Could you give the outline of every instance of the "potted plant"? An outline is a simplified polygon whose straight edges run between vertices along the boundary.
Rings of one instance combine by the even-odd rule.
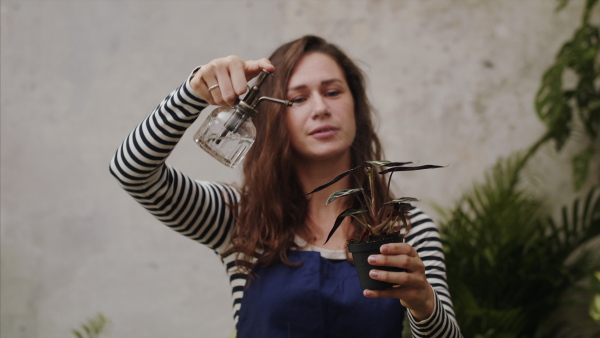
[[[363,231],[360,237],[348,240],[348,249],[352,255],[362,289],[383,289],[394,286],[390,283],[374,280],[369,277],[369,271],[374,268],[390,271],[402,271],[402,269],[391,267],[374,267],[367,262],[367,258],[373,254],[378,254],[382,244],[402,242],[406,233],[410,230],[410,223],[407,217],[409,209],[413,206],[409,202],[416,202],[416,198],[408,197],[393,198],[390,193],[390,186],[393,172],[421,170],[442,167],[437,165],[407,166],[413,162],[369,161],[365,161],[360,165],[338,175],[329,182],[311,191],[309,195],[322,190],[330,186],[351,174],[358,180],[357,175],[361,169],[368,179],[368,190],[362,187],[340,190],[330,195],[326,203],[326,205],[341,197],[354,196],[354,202],[352,206],[338,215],[326,239],[326,243],[340,226],[346,217],[350,217],[362,227]],[[390,173],[385,194],[385,201],[378,201],[375,182],[375,175],[385,175]]]

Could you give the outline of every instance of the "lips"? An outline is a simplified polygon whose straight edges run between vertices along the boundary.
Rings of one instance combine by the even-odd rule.
[[[336,133],[339,129],[329,125],[324,125],[326,126],[320,126],[312,130],[309,134],[311,136],[323,137],[327,137]]]

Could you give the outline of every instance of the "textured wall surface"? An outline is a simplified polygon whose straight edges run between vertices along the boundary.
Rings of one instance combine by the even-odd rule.
[[[362,64],[369,78],[369,93],[380,114],[380,131],[389,159],[450,165],[445,169],[401,176],[399,186],[404,194],[422,198],[422,207],[431,211],[430,204],[448,206],[499,157],[530,146],[545,129],[533,111],[533,102],[543,71],[550,65],[560,45],[569,38],[579,21],[583,0],[572,0],[566,9],[556,14],[554,0],[418,0],[250,0],[244,1],[222,0],[187,1],[179,0],[1,0],[1,336],[7,338],[64,337],[86,319],[102,311],[112,322],[106,337],[227,337],[232,333],[231,302],[225,272],[216,256],[209,250],[163,226],[120,190],[107,169],[110,158],[127,133],[196,67],[216,57],[234,54],[250,59],[268,56],[278,44],[311,32],[336,42]],[[239,172],[225,168],[195,146],[191,134],[200,126],[197,120],[168,161],[193,177],[220,181],[239,181]],[[545,166],[535,169],[548,194],[570,190],[569,167],[564,158],[546,150]]]

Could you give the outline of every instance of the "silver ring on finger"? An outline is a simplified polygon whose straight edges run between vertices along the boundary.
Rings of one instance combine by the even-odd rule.
[[[219,84],[214,84],[216,85],[213,85],[208,88],[208,92],[210,92],[210,91],[219,87]]]

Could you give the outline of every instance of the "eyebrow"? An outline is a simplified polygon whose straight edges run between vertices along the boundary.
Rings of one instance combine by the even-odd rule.
[[[339,82],[342,83],[343,81],[339,79],[335,78],[333,79],[325,80],[321,82],[321,86],[330,84],[335,82]],[[299,90],[304,89],[308,86],[304,84],[290,88],[288,88],[288,91]]]

